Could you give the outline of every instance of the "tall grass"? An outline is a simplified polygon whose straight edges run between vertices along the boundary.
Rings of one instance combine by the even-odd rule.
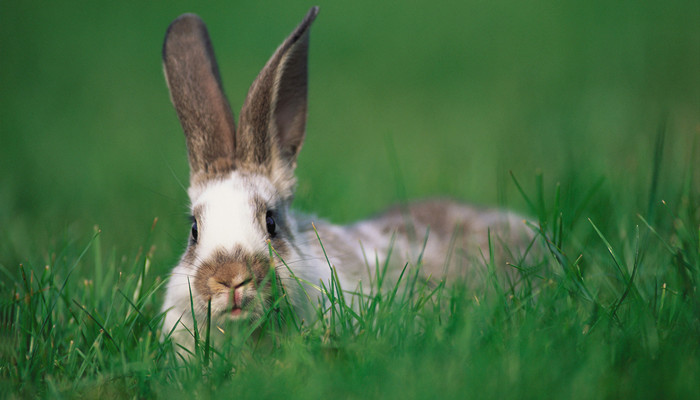
[[[699,376],[700,301],[697,290],[700,267],[700,224],[696,189],[688,182],[674,198],[654,205],[654,211],[631,222],[632,232],[602,230],[594,219],[571,220],[590,206],[581,198],[583,211],[563,204],[564,193],[560,185],[547,189],[539,176],[535,193],[522,192],[539,220],[532,225],[546,249],[546,268],[527,275],[527,285],[501,286],[486,261],[481,284],[452,282],[427,283],[408,268],[396,286],[382,286],[384,265],[367,262],[376,271],[373,283],[352,294],[340,287],[336,279],[324,283],[325,301],[318,305],[319,320],[299,322],[280,289],[266,316],[253,329],[243,323],[226,327],[226,341],[209,341],[210,326],[205,337],[197,337],[199,350],[184,363],[169,340],[160,341],[162,279],[150,274],[151,243],[147,240],[140,251],[129,258],[105,253],[98,229],[91,238],[56,249],[47,265],[21,265],[21,279],[4,288],[2,303],[2,361],[0,372],[4,395],[11,397],[100,397],[233,396],[247,398],[282,396],[298,398],[339,397],[404,398],[441,397],[540,397],[592,398],[609,397],[645,398],[694,397]],[[89,280],[74,273],[79,263],[92,271]],[[583,245],[575,232],[588,231],[591,238]],[[591,198],[607,195],[597,185]]]

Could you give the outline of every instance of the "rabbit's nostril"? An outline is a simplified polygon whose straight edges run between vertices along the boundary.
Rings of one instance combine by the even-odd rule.
[[[250,278],[248,278],[244,280],[236,285],[235,284],[235,289],[238,289],[252,281],[252,279]]]

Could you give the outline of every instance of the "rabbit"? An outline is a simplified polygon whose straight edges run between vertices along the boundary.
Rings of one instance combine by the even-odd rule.
[[[367,259],[392,261],[386,276],[396,281],[404,265],[422,268],[422,275],[435,280],[462,277],[477,263],[490,257],[489,239],[498,246],[501,241],[518,250],[519,255],[499,250],[498,263],[516,262],[534,238],[520,216],[512,212],[470,206],[446,199],[435,199],[398,206],[374,217],[346,226],[339,226],[291,210],[296,180],[294,172],[305,135],[307,107],[307,61],[310,27],[319,10],[314,6],[274,53],[252,84],[242,107],[237,128],[222,85],[212,46],[204,22],[195,14],[184,14],[173,21],[167,30],[162,52],[164,70],[172,101],[185,134],[190,171],[189,195],[192,225],[185,253],[170,275],[163,306],[164,317],[163,334],[170,334],[175,343],[187,349],[193,349],[193,314],[201,327],[210,308],[212,324],[255,320],[263,316],[270,301],[271,282],[266,277],[271,266],[298,316],[311,322],[316,316],[313,306],[322,298],[320,283],[328,284],[334,266],[342,288],[352,292],[363,281],[366,289],[371,278]]]

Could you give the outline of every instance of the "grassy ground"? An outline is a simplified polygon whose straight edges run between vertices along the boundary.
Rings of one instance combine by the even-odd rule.
[[[698,144],[700,120],[700,4],[688,0],[641,4],[634,2],[469,2],[440,4],[418,1],[397,5],[358,1],[351,6],[323,2],[311,36],[309,125],[298,171],[300,180],[295,207],[341,223],[361,218],[403,198],[447,195],[473,202],[506,206],[531,215],[549,241],[551,273],[532,277],[536,290],[496,288],[488,280],[474,292],[454,285],[433,291],[418,284],[413,296],[392,298],[391,289],[378,294],[355,317],[336,302],[332,319],[309,327],[278,326],[273,317],[260,336],[234,335],[231,343],[183,366],[157,339],[163,280],[185,246],[187,170],[184,141],[162,77],[159,48],[168,23],[181,12],[196,11],[208,22],[232,106],[239,108],[248,86],[270,54],[312,4],[291,1],[241,4],[65,4],[0,2],[0,357],[0,391],[3,397],[212,397],[219,394],[246,397],[317,397],[651,398],[696,397],[700,373],[700,300],[697,290],[700,268],[700,158]]]

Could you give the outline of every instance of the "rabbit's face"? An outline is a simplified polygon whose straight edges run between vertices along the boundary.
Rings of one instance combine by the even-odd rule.
[[[180,264],[188,270],[193,297],[199,310],[205,310],[211,300],[212,316],[235,319],[260,317],[269,298],[271,285],[276,284],[284,277],[275,273],[275,264],[281,264],[279,257],[285,258],[289,253],[290,228],[287,221],[285,201],[280,197],[273,184],[264,176],[234,171],[227,176],[192,186],[189,191],[191,202],[192,227],[188,248]]]
[[[307,102],[307,69],[309,28],[319,10],[315,6],[277,49],[253,83],[241,108],[238,126],[224,93],[210,38],[203,22],[194,14],[185,14],[177,18],[168,28],[163,46],[163,65],[172,101],[185,134],[190,168],[190,190],[192,229],[187,250],[170,277],[164,307],[167,311],[164,326],[174,329],[178,325],[189,334],[194,327],[192,314],[201,322],[205,320],[209,303],[214,320],[253,318],[262,316],[274,288],[296,290],[290,282],[294,279],[282,261],[300,262],[303,258],[294,237],[296,227],[287,215],[295,184],[294,171],[305,134]]]

